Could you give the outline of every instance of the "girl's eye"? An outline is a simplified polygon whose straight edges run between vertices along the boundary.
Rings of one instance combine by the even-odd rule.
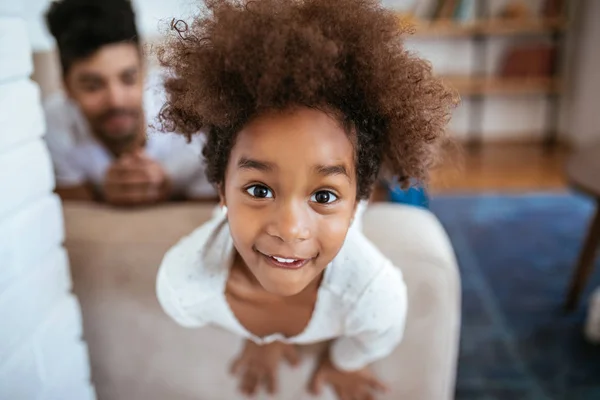
[[[273,194],[271,190],[265,186],[261,185],[254,185],[247,188],[246,191],[250,196],[257,198],[272,198]]]
[[[321,204],[329,204],[336,201],[338,199],[336,195],[329,191],[322,190],[322,191],[315,192],[311,197],[311,201]]]

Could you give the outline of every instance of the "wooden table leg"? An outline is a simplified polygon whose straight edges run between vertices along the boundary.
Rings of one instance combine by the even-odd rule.
[[[593,269],[596,251],[600,242],[600,199],[597,200],[595,216],[593,218],[578,261],[576,268],[572,277],[565,305],[566,311],[573,311],[577,305],[580,295]]]

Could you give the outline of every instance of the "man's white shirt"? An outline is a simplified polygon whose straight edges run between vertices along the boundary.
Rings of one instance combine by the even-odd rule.
[[[58,93],[49,97],[44,104],[47,128],[45,138],[52,157],[58,187],[66,187],[89,183],[99,189],[103,183],[106,172],[114,160],[113,155],[95,138],[85,117],[76,104],[63,93]],[[166,99],[160,75],[150,75],[146,81],[143,103],[147,136],[145,151],[150,158],[156,161],[164,168],[172,183],[176,192],[192,197],[202,197],[214,195],[215,191],[212,185],[206,180],[201,152],[204,141],[200,134],[194,136],[190,144],[183,135],[158,131],[159,124],[157,116]]]

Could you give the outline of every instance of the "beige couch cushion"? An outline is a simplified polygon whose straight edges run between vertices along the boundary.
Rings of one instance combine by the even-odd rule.
[[[179,204],[134,211],[117,210],[90,204],[66,203],[65,208],[67,236],[66,245],[69,252],[75,291],[82,303],[85,335],[90,350],[93,378],[100,400],[151,400],[234,399],[243,397],[236,392],[235,381],[227,374],[228,364],[241,346],[240,339],[216,328],[186,329],[178,326],[162,312],[155,295],[155,278],[162,256],[169,247],[208,218],[213,209],[212,205]],[[374,365],[377,374],[392,386],[392,393],[380,398],[391,399],[439,400],[453,398],[460,316],[460,286],[455,258],[446,234],[432,214],[416,208],[387,204],[378,204],[371,207],[365,216],[364,232],[404,273],[409,295],[409,310],[405,340],[390,357]],[[294,371],[287,367],[282,368],[279,399],[311,399],[304,389],[315,360],[308,351],[304,363]],[[335,399],[328,390],[321,399]]]

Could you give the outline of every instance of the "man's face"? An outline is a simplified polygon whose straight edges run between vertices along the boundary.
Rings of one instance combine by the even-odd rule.
[[[87,58],[74,62],[70,67],[65,78],[65,86],[70,97],[77,103],[87,119],[95,135],[107,145],[124,146],[131,143],[137,138],[143,118],[142,105],[143,83],[143,75],[139,51],[135,44],[127,43],[118,43],[104,46]]]

